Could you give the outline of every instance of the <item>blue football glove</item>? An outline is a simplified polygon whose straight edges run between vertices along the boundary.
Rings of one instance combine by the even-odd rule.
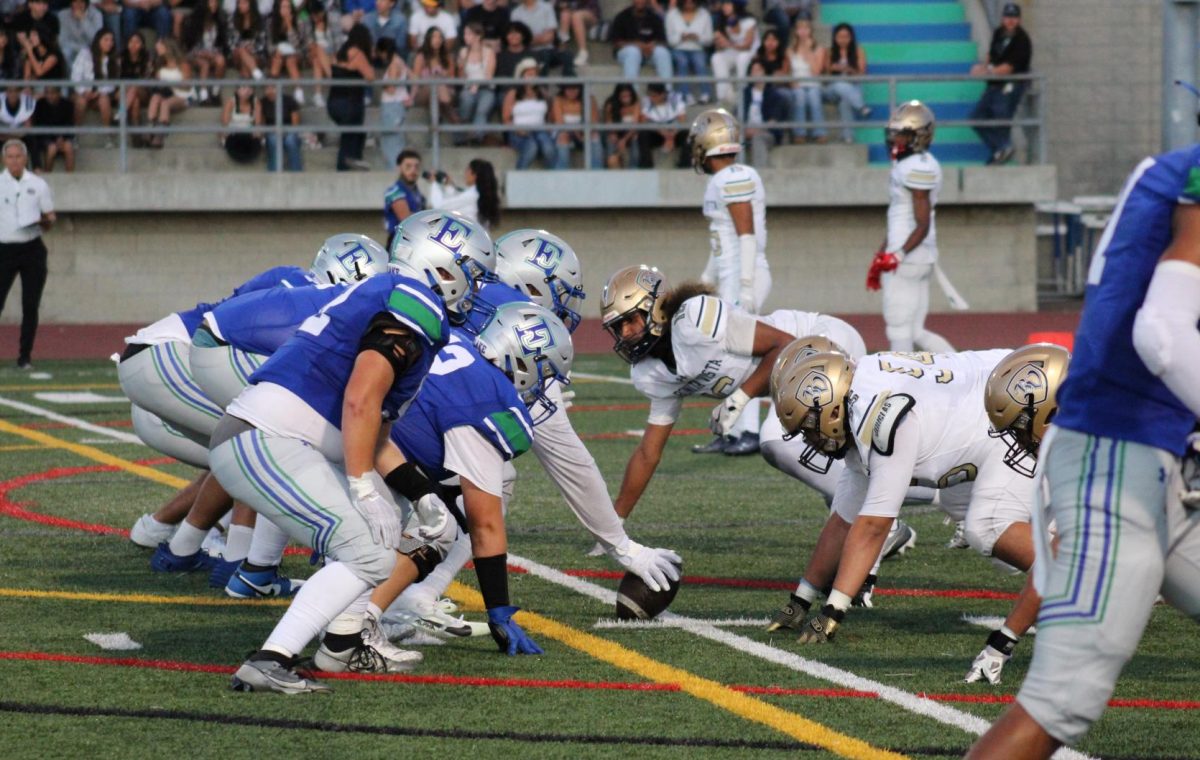
[[[509,655],[528,654],[543,654],[544,652],[523,630],[519,625],[510,619],[520,608],[511,605],[491,608],[487,610],[489,628],[492,636],[501,650]]]

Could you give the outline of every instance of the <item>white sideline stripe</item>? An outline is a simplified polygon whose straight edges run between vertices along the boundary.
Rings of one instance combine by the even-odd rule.
[[[122,442],[144,445],[141,439],[134,434],[99,426],[77,418],[59,414],[47,409],[6,398],[0,396],[0,406],[5,406],[29,414],[41,417]]]
[[[642,629],[683,628],[678,619],[660,619],[646,620],[625,620],[606,618],[601,618],[593,625],[594,629],[635,630]],[[770,621],[767,617],[757,618],[739,617],[738,618],[706,619],[701,622],[720,627],[765,627]]]
[[[999,616],[975,616],[963,614],[962,620],[970,624],[993,630],[1000,628],[1004,623],[1006,619]],[[1033,635],[1037,632],[1036,626],[1032,626],[1024,635]]]
[[[93,633],[85,634],[83,638],[105,650],[128,651],[141,649],[142,645],[134,640],[126,632],[116,632],[112,633]]]
[[[88,391],[83,392],[38,392],[34,394],[34,398],[46,402],[65,405],[74,404],[107,403],[130,403],[124,396],[101,395]]]
[[[585,380],[601,382],[608,382],[629,385],[633,385],[633,381],[629,378],[625,377],[606,375],[572,371],[570,375],[573,378],[577,378]]]
[[[659,619],[703,638],[725,644],[739,651],[845,688],[875,692],[881,700],[893,703],[909,711],[975,735],[981,735],[991,726],[990,722],[980,717],[837,668],[722,630],[708,622],[664,612]],[[575,578],[550,567],[510,553],[508,557],[509,564],[522,568],[531,575],[570,589],[608,605],[615,605],[616,592],[580,578]],[[1093,760],[1089,755],[1063,747],[1053,755],[1058,760]]]

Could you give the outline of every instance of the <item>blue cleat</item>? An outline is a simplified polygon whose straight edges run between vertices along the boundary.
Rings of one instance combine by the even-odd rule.
[[[233,573],[225,586],[226,594],[235,598],[250,599],[274,597],[288,597],[294,595],[302,584],[302,580],[285,578],[279,576],[277,567],[255,572],[246,571],[239,566]]]
[[[213,588],[224,589],[230,579],[242,562],[239,560],[228,561],[220,557],[215,557],[213,563],[209,579],[209,586]]]
[[[212,567],[214,559],[202,550],[188,556],[178,556],[171,552],[168,543],[164,542],[159,544],[150,561],[151,569],[157,572],[190,572],[198,570],[206,570]]]

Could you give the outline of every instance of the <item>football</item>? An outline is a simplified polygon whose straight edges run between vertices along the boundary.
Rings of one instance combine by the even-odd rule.
[[[671,581],[668,587],[660,591],[652,591],[639,576],[631,572],[626,572],[619,585],[616,602],[616,615],[619,620],[651,620],[667,609],[675,597],[681,584],[681,580]]]

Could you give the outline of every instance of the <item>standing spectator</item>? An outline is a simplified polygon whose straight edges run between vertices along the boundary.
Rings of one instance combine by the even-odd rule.
[[[167,84],[151,94],[147,113],[149,122],[165,127],[169,125],[172,114],[186,109],[195,97],[195,90],[190,86],[172,86],[193,76],[179,45],[175,40],[168,38],[164,39],[160,38],[155,42],[155,48],[158,66],[155,78]],[[154,148],[162,148],[164,143],[164,134],[160,132],[151,137],[150,146]]]
[[[63,56],[53,38],[43,36],[44,31],[36,27],[29,31],[23,39],[24,59],[23,75],[25,79],[30,80],[45,79],[50,80],[66,78],[67,67],[63,61]]]
[[[589,96],[587,105],[582,99],[583,87],[575,82],[569,82],[560,86],[558,95],[554,98],[551,108],[551,121],[556,124],[582,124],[586,107],[589,120],[594,124],[599,122],[599,112],[594,98]],[[570,169],[570,158],[572,150],[583,149],[586,131],[559,131],[555,138],[557,154],[556,169]],[[600,132],[591,130],[590,135],[591,169],[599,169],[604,167],[604,153]]]
[[[201,0],[200,4],[188,17],[183,26],[182,41],[190,62],[198,77],[202,79],[224,79],[229,51],[228,37],[229,23],[219,0]],[[220,93],[219,85],[214,84],[210,91],[207,86],[200,86],[198,98],[202,104],[216,102]]]
[[[751,163],[758,168],[765,168],[769,162],[769,150],[779,142],[779,135],[766,127],[771,124],[786,119],[791,104],[779,87],[761,82],[752,82],[743,89],[743,109],[746,126],[745,135],[751,146]],[[768,76],[761,58],[756,57],[751,63],[748,73],[750,77]]]
[[[461,76],[466,80],[458,95],[458,121],[479,126],[487,122],[494,107],[496,95],[494,86],[490,84],[496,73],[496,55],[484,42],[482,26],[477,22],[470,22],[464,27],[463,36],[464,44],[459,53],[458,69]],[[483,138],[483,132],[473,132],[465,136],[465,142],[480,142]]]
[[[1008,3],[1003,7],[1001,24],[993,33],[986,63],[977,64],[971,68],[972,75],[990,77],[998,75],[1029,73],[1032,54],[1031,39],[1021,25],[1021,7],[1015,3]],[[1027,87],[1028,81],[990,78],[982,95],[971,114],[972,119],[1006,120],[1012,118]],[[1015,152],[1011,142],[1011,128],[1006,126],[973,128],[990,151],[989,165],[1007,163]]]
[[[820,85],[811,79],[822,71],[826,51],[814,38],[811,20],[802,14],[796,21],[791,33],[788,54],[793,82],[791,88],[791,120],[803,124],[819,125],[824,120]],[[807,133],[803,125],[793,130],[793,140],[799,144],[811,139],[823,144],[826,140],[826,131],[818,126],[813,126]]]
[[[649,8],[649,0],[632,0],[631,6],[619,12],[612,22],[611,34],[618,61],[622,67],[624,78],[631,80],[639,77],[641,67],[646,63],[652,63],[659,78],[670,78],[673,74],[671,55],[667,43],[665,27],[662,18]]]
[[[19,275],[21,279],[22,313],[17,368],[25,370],[32,369],[31,356],[38,324],[38,310],[47,275],[47,250],[41,238],[42,232],[48,230],[56,219],[51,192],[45,181],[27,170],[28,154],[25,144],[19,140],[8,140],[3,145],[4,173],[0,175],[0,196],[7,201],[0,206],[0,312],[15,279]]]
[[[781,43],[786,47],[790,45],[791,39],[788,30],[794,28],[795,22],[801,18],[812,19],[815,14],[816,0],[766,0],[766,11],[764,15],[764,20],[767,25],[775,28],[781,34]]]
[[[441,29],[437,27],[431,27],[427,31],[423,42],[413,61],[413,74],[416,80],[457,77],[454,57],[450,51]],[[457,121],[457,114],[454,108],[454,89],[450,84],[435,85],[414,87],[413,101],[419,105],[429,105],[436,89],[440,118],[449,121]]]
[[[395,165],[398,155],[405,148],[406,138],[404,132],[400,131],[405,121],[407,110],[413,103],[413,98],[408,87],[397,85],[385,85],[382,89],[380,100],[380,120],[381,132],[379,144],[386,165]],[[383,80],[409,80],[409,69],[404,60],[397,50],[395,41],[391,38],[385,37],[376,41],[376,62],[383,65]]]
[[[139,31],[128,37],[120,58],[119,75],[122,80],[145,80],[151,77],[153,70],[153,62],[142,33]],[[131,85],[126,88],[125,105],[129,125],[138,126],[141,122],[142,110],[149,98],[149,89],[141,85]],[[135,134],[132,139],[134,147],[142,147],[147,144],[147,137]]]
[[[669,92],[665,84],[653,83],[646,87],[647,94],[641,104],[641,122],[662,125],[663,129],[652,131],[646,130],[637,132],[638,152],[639,156],[638,168],[650,169],[654,168],[653,156],[655,148],[662,147],[664,153],[677,152],[675,168],[688,168],[690,164],[690,157],[686,150],[686,130],[680,129],[684,121],[686,109],[682,96],[677,92]]]
[[[577,53],[573,60],[574,66],[585,66],[589,61],[588,38],[588,30],[600,24],[601,12],[598,0],[556,0],[555,8],[559,18],[558,39],[565,43],[573,37],[576,43]]]
[[[169,5],[162,0],[122,0],[122,36],[128,40],[141,26],[149,26],[153,28],[159,40],[171,37],[173,20]]]
[[[300,57],[302,53],[307,53],[313,41],[312,26],[311,21],[306,14],[298,15],[293,4],[293,0],[275,0],[269,21],[268,38],[270,57],[270,77],[277,78],[285,67],[288,77],[294,81],[300,79]],[[297,84],[294,93],[294,97],[298,104],[303,106],[305,101],[303,89]]]
[[[713,74],[718,80],[716,91],[718,100],[729,103],[735,98],[732,79],[745,77],[751,60],[759,45],[757,20],[747,12],[745,0],[721,0],[717,17],[714,22],[714,51],[711,61]]]
[[[407,26],[407,20],[402,12],[396,10],[396,0],[375,0],[375,9],[365,15],[363,23],[372,34],[373,44],[377,44],[381,38],[391,38],[395,43],[396,49],[401,56],[407,56],[408,49]]]
[[[828,52],[826,64],[822,73],[833,76],[850,77],[866,75],[867,69],[866,53],[857,45],[855,32],[851,25],[843,22],[833,27],[833,42]],[[830,82],[824,89],[824,97],[837,103],[839,111],[839,121],[850,122],[857,118],[870,118],[870,109],[865,103],[861,85],[852,81],[845,80]],[[842,129],[842,141],[851,144],[854,140],[853,128],[847,124]]]
[[[93,81],[113,82],[119,78],[119,60],[114,33],[108,29],[101,29],[94,36],[89,46],[79,52],[72,67],[71,78],[75,83],[90,82],[75,88],[74,101],[75,125],[81,125],[88,109],[93,108],[99,111],[102,126],[110,126],[112,122],[112,99],[117,87],[113,84],[93,85]],[[111,144],[111,135],[108,139]]]
[[[229,131],[219,136],[219,142],[233,161],[240,164],[249,164],[257,159],[261,151],[261,142],[256,128],[263,124],[262,106],[250,85],[240,85],[236,89],[232,98],[227,99],[223,107],[221,122]]]
[[[640,120],[641,112],[636,92],[631,84],[623,83],[616,86],[611,96],[605,101],[603,109],[604,122],[608,124],[634,124]],[[604,132],[606,147],[606,166],[610,169],[620,169],[635,164],[637,131],[633,130],[620,131],[613,130]]]
[[[505,32],[509,27],[509,9],[498,0],[481,0],[480,3],[469,8],[463,16],[463,24],[478,23],[482,28],[484,44],[498,54],[503,46],[503,40]]]
[[[470,161],[464,172],[464,187],[460,188],[454,185],[445,172],[438,171],[430,185],[430,203],[432,208],[447,211],[456,211],[471,220],[479,222],[489,232],[498,228],[500,219],[500,202],[497,179],[493,165],[488,161],[476,158]]]
[[[71,0],[69,7],[57,13],[60,28],[58,43],[64,56],[65,66],[71,66],[79,52],[89,46],[96,33],[103,25],[103,17],[100,10],[89,5],[88,0]]]
[[[440,29],[449,49],[453,49],[457,45],[458,33],[458,22],[454,16],[441,8],[441,0],[420,0],[421,11],[413,13],[409,23],[409,49],[416,50],[426,38],[428,30],[432,28]]]
[[[509,143],[517,152],[516,170],[527,169],[540,154],[545,168],[557,168],[557,154],[554,137],[551,132],[536,127],[544,127],[548,121],[549,104],[543,88],[531,82],[511,87],[506,92],[502,110],[504,123],[512,126],[509,136]],[[538,78],[538,64],[533,58],[527,58],[516,66],[515,77],[527,80]]]
[[[31,121],[32,127],[45,128],[60,128],[61,132],[39,134],[36,141],[30,140],[39,154],[41,171],[52,172],[54,162],[59,155],[63,156],[66,172],[71,173],[75,169],[75,147],[70,129],[74,124],[74,110],[70,101],[62,97],[61,89],[55,85],[46,88],[43,96],[37,101]]]
[[[23,46],[23,41],[31,30],[37,29],[45,39],[56,39],[60,31],[59,21],[56,15],[49,12],[50,8],[48,0],[28,0],[24,9],[14,17],[9,28],[14,32],[19,45]]]
[[[701,0],[681,0],[667,11],[665,23],[667,39],[671,52],[675,76],[710,76],[707,56],[707,48],[713,44],[713,34],[712,16],[702,4]],[[704,83],[697,86],[700,93],[699,102],[708,104],[713,98],[712,83]],[[683,84],[678,87],[688,105],[696,104],[697,99],[692,92],[692,84]]]
[[[425,198],[418,188],[417,183],[421,173],[421,155],[414,150],[404,149],[398,156],[396,162],[398,173],[397,181],[384,192],[384,219],[387,232],[387,246],[389,250],[397,228],[407,217],[426,208]]]
[[[283,126],[299,126],[301,122],[300,107],[293,98],[285,94],[281,96],[274,85],[265,86],[261,107],[263,123],[271,128],[279,123],[276,100],[279,99]],[[299,132],[282,132],[284,167],[287,172],[303,172],[303,163],[301,149],[301,138]],[[267,129],[265,138],[267,154],[267,169],[272,172],[278,171],[276,160],[276,136],[273,130]]]
[[[229,27],[227,37],[231,50],[231,58],[238,70],[241,78],[252,78],[259,79],[263,77],[261,67],[266,60],[267,50],[267,31],[262,17],[254,0],[236,0],[233,12],[228,15]]]
[[[332,66],[332,82],[342,81],[358,83],[375,80],[375,71],[371,63],[370,33],[365,26],[358,24],[351,28],[346,41],[339,50]],[[364,87],[347,84],[333,84],[330,89],[327,106],[329,117],[340,126],[361,127],[365,122]],[[363,161],[364,132],[341,132],[339,136],[339,144],[336,167],[338,171],[358,170],[369,171],[370,165]]]
[[[523,0],[520,4],[512,8],[510,14],[511,21],[525,24],[531,32],[530,51],[541,67],[543,73],[554,67],[562,67],[564,76],[574,76],[574,62],[570,54],[557,48],[558,21],[552,5],[546,0]]]

